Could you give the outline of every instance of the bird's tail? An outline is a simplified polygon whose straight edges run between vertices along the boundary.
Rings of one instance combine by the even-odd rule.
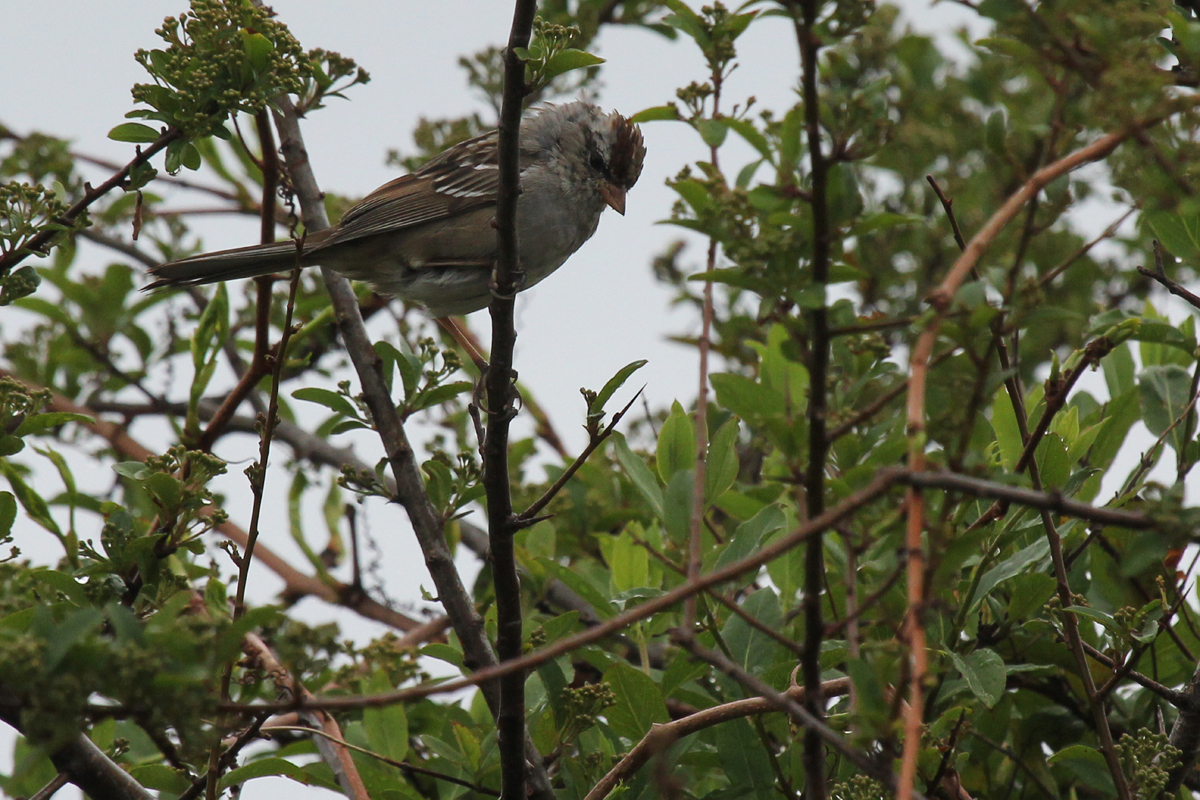
[[[204,254],[160,265],[149,271],[157,279],[144,289],[149,290],[179,286],[206,284],[242,278],[255,277],[292,269],[296,265],[297,255],[295,241],[283,241],[274,243],[250,246]]]

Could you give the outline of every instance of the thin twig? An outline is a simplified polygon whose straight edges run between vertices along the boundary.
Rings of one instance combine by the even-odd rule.
[[[692,637],[676,636],[676,641],[695,657],[706,662],[740,683],[746,690],[762,697],[803,727],[808,732],[814,733],[862,771],[894,790],[897,785],[897,777],[887,768],[874,761],[853,747],[821,720],[810,714],[807,708],[741,668],[737,664],[720,653],[700,646]],[[916,800],[924,800],[924,796],[914,789],[911,796]]]
[[[1194,308],[1200,309],[1200,296],[1198,296],[1167,276],[1165,272],[1161,246],[1157,240],[1153,240],[1155,267],[1153,271],[1139,265],[1136,270],[1141,274],[1157,282],[1173,294],[1181,298]]]
[[[1135,212],[1137,208],[1130,208],[1106,228],[1099,236],[1083,245],[1060,264],[1038,279],[1038,287],[1042,288],[1056,278],[1069,267],[1089,252],[1098,243],[1113,236],[1124,221]]]
[[[85,183],[84,195],[55,221],[68,227],[91,205],[113,189],[124,184],[133,169],[146,163],[154,156],[172,142],[182,137],[183,133],[180,129],[170,128],[162,133],[157,139],[143,150],[140,146],[136,147],[136,156],[98,187],[93,188],[90,184]],[[10,251],[0,257],[0,274],[5,274],[31,254],[39,251],[50,243],[59,234],[59,230],[44,230],[34,236],[21,249]]]
[[[705,499],[708,441],[708,408],[709,358],[712,345],[713,305],[713,281],[706,280],[703,285],[701,307],[701,331],[696,343],[698,356],[697,393],[695,416],[693,423],[695,451],[693,460],[692,497],[687,552],[686,573],[689,581],[699,575],[702,565],[702,547],[706,506]],[[718,119],[724,79],[724,65],[717,59],[709,57],[712,93],[711,118]],[[705,266],[705,274],[711,275],[717,266],[718,240],[710,235]],[[696,623],[696,599],[692,597],[685,602],[682,625],[690,631]],[[719,171],[719,146],[711,143],[709,149],[710,162],[714,170]]]
[[[328,712],[317,710],[301,712],[301,719],[310,726],[307,731],[324,737],[315,742],[323,759],[330,768],[344,792],[352,800],[371,800],[349,752],[350,745],[344,742],[339,724]],[[243,639],[243,652],[269,675],[277,690],[298,700],[310,699],[313,695],[281,664],[267,645],[257,634],[249,633]]]
[[[513,661],[483,669],[467,677],[441,683],[424,685],[368,697],[319,697],[303,707],[337,709],[379,707],[486,684],[505,674],[531,669],[547,661],[596,641],[682,602],[686,597],[758,569],[804,542],[818,530],[827,530],[856,512],[892,487],[906,470],[894,468],[879,470],[874,479],[863,488],[830,508],[821,515],[806,521],[790,532],[775,539],[746,558],[707,573],[612,617],[593,627],[566,637]],[[294,710],[296,705],[288,703],[223,703],[218,710],[249,712],[269,711],[274,713]],[[112,714],[120,712],[118,707],[88,707],[89,711]]]
[[[641,389],[626,406],[616,413],[605,428],[591,440],[585,449],[567,468],[544,494],[516,517],[519,522],[527,522],[537,515],[565,486],[592,453],[614,432],[617,425],[642,393]]]
[[[313,734],[331,741],[339,746],[368,756],[379,761],[396,767],[410,774],[419,774],[464,787],[485,795],[500,797],[499,792],[434,770],[395,760],[369,749],[352,744],[323,731],[303,726],[282,725],[264,726],[262,730],[267,733],[278,731],[292,731]]]
[[[766,698],[754,697],[726,703],[700,711],[669,723],[653,724],[650,731],[589,791],[584,800],[603,800],[620,783],[631,779],[655,755],[661,752],[672,743],[686,736],[731,720],[780,710]],[[851,689],[849,678],[837,678],[822,683],[822,694],[827,697],[840,696]],[[795,701],[803,701],[804,688],[793,684],[783,695]]]
[[[968,493],[976,496],[999,499],[1025,506],[1099,523],[1137,530],[1154,529],[1157,524],[1154,519],[1142,513],[1098,507],[1068,498],[1055,491],[1041,491],[979,479],[947,471],[921,472],[913,470],[897,477],[898,482],[921,488],[938,488]]]

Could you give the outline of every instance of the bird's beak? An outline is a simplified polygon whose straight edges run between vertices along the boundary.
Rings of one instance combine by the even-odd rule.
[[[624,215],[626,204],[626,189],[607,182],[602,182],[600,188],[600,192],[605,202],[609,206],[619,214]]]

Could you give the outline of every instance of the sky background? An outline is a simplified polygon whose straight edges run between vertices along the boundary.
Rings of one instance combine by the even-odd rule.
[[[679,124],[653,123],[642,126],[648,151],[643,176],[629,195],[627,216],[605,213],[598,232],[558,273],[519,297],[516,363],[521,379],[547,410],[571,451],[585,445],[579,387],[598,388],[626,362],[648,359],[621,399],[643,383],[650,407],[662,408],[678,397],[687,406],[696,395],[696,352],[668,341],[673,334],[694,334],[699,326],[691,314],[670,308],[671,291],[654,282],[649,261],[673,239],[690,239],[681,229],[659,225],[676,196],[663,183],[686,163],[707,158],[707,149],[693,132]],[[454,117],[477,111],[490,120],[491,108],[468,88],[457,58],[508,38],[512,3],[454,0],[351,0],[339,3],[282,0],[273,6],[305,48],[321,47],[351,56],[371,73],[372,81],[304,120],[304,134],[317,180],[325,190],[352,197],[363,195],[400,173],[384,164],[389,149],[413,153],[411,133],[419,117]],[[60,0],[54,4],[0,0],[0,74],[0,122],[21,134],[38,131],[70,140],[77,151],[123,163],[132,156],[132,146],[105,138],[133,106],[128,89],[147,77],[133,58],[134,50],[160,46],[154,31],[164,17],[185,10],[184,0]],[[696,49],[643,30],[608,27],[593,49],[608,60],[601,73],[600,104],[628,115],[673,100],[676,88],[704,78],[704,66]],[[799,59],[793,32],[786,20],[774,19],[753,25],[739,41],[740,64],[724,91],[729,104],[754,95],[762,107],[780,109],[792,106]],[[364,530],[378,544],[379,575],[386,579],[388,594],[410,612],[420,606],[420,585],[430,583],[402,510],[376,501],[369,505]],[[913,27],[934,34],[952,54],[964,55],[952,32],[972,22],[974,38],[986,31],[967,10],[955,4],[908,0],[900,4]],[[233,519],[244,526],[249,516],[249,493],[242,470],[256,448],[256,440],[243,436],[224,439],[216,452],[233,463],[219,488],[228,495]],[[257,221],[222,216],[197,225],[208,250],[257,242]],[[380,634],[383,627],[315,601],[303,601],[298,612],[309,623],[336,620],[360,642]],[[243,798],[316,797],[327,793],[268,778],[247,785]],[[37,560],[57,559],[57,545],[39,528],[18,523],[16,544]],[[289,537],[283,514],[269,515],[262,540],[296,565],[304,563]],[[263,568],[251,572],[251,596],[259,602],[270,602],[281,584]],[[81,246],[80,267],[99,269],[114,256],[87,243]],[[734,172],[751,157],[732,137],[720,157]],[[269,503],[283,503],[288,480],[282,471],[268,478]],[[361,458],[372,464],[379,456],[378,442],[363,436],[354,442]],[[11,731],[0,729],[0,771],[11,769]],[[7,335],[26,321],[12,308],[0,313],[0,331]],[[705,245],[691,238],[682,263],[700,268]],[[135,426],[134,435],[153,448],[156,429],[153,423]],[[487,342],[487,313],[472,314],[471,323]],[[79,475],[83,485],[109,486],[111,476]],[[459,558],[468,582],[477,570],[473,555]],[[287,447],[277,446],[273,463],[291,458]],[[106,176],[94,169],[86,174],[95,182]],[[195,198],[180,197],[178,207],[195,203]],[[73,798],[79,794],[67,789],[57,796]]]

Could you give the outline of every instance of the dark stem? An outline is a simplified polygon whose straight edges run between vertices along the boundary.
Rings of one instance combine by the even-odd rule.
[[[1155,271],[1151,271],[1142,266],[1137,266],[1137,271],[1141,274],[1152,279],[1160,284],[1171,293],[1181,298],[1195,308],[1200,309],[1200,297],[1190,291],[1175,281],[1166,276],[1163,265],[1162,250],[1158,240],[1154,240]]]
[[[499,177],[495,223],[497,243],[497,258],[493,275],[493,296],[489,307],[492,323],[490,362],[485,378],[487,393],[487,424],[483,450],[483,479],[486,495],[491,568],[496,599],[497,629],[496,651],[500,664],[520,657],[522,648],[522,608],[513,537],[518,527],[513,513],[508,461],[509,422],[516,416],[513,361],[516,333],[514,323],[515,296],[523,281],[516,225],[517,204],[520,188],[519,137],[524,94],[524,64],[517,54],[518,48],[528,48],[537,0],[517,0],[504,61],[504,84],[499,125],[498,154]],[[499,705],[496,718],[501,770],[501,796],[507,800],[522,800],[526,797],[525,706],[525,672],[516,670],[499,680]]]
[[[802,0],[802,20],[793,15],[802,60],[802,90],[810,168],[814,241],[811,263],[813,285],[824,290],[828,281],[830,253],[830,226],[827,199],[828,165],[821,146],[818,86],[818,58],[821,45],[816,30],[819,3],[815,0]],[[808,517],[816,517],[824,511],[825,470],[829,444],[826,428],[827,408],[827,378],[830,344],[827,307],[824,303],[810,312],[810,340],[809,357],[810,389],[807,413],[809,429],[807,463],[804,483]],[[819,532],[806,545],[803,607],[805,612],[805,655],[802,661],[803,684],[805,688],[805,709],[817,721],[824,720],[824,703],[821,694],[820,650],[824,632],[820,594],[825,581],[823,537]],[[805,797],[809,800],[822,800],[826,797],[825,754],[822,739],[816,728],[810,726],[805,729],[804,760],[807,783]]]

